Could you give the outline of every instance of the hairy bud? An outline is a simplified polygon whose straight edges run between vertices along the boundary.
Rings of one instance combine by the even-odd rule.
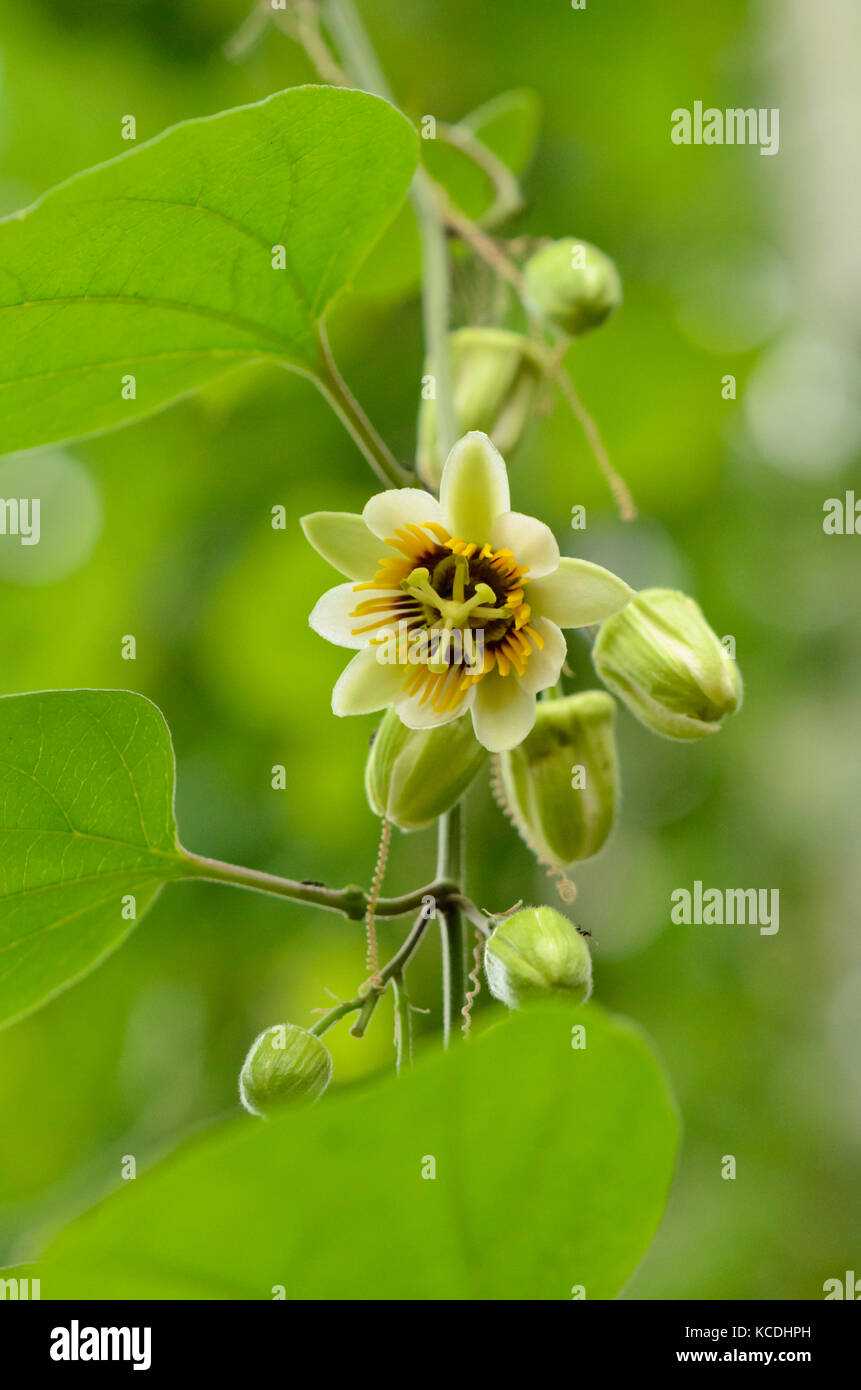
[[[462,717],[442,726],[419,730],[406,728],[392,708],[384,716],[371,748],[366,767],[365,782],[369,803],[376,814],[386,818],[406,832],[425,828],[456,804],[487,759],[487,752],[475,737],[470,718]]]
[[[284,1104],[317,1100],[331,1081],[333,1066],[331,1055],[321,1040],[311,1032],[294,1024],[279,1024],[269,1028],[260,1034],[250,1048],[240,1074],[239,1085],[241,1102],[250,1113],[260,1116],[269,1116]]]
[[[566,238],[547,245],[534,254],[524,267],[525,300],[529,307],[562,332],[570,336],[578,336],[600,325],[622,302],[621,280],[615,265],[607,255],[591,244],[571,238]]]
[[[696,739],[719,731],[724,717],[735,712],[742,703],[742,680],[737,666],[708,624],[698,604],[682,592],[652,588],[641,592],[627,607],[602,624],[593,649],[594,664],[604,683],[624,701],[637,718],[655,733],[678,739]]]
[[[454,390],[454,408],[458,437],[475,430],[486,433],[506,459],[510,459],[519,444],[536,409],[542,373],[535,347],[522,335],[503,329],[470,327],[458,330],[449,336]],[[438,488],[444,461],[439,452],[437,405],[435,399],[423,399],[419,410],[417,465],[421,477],[431,488]]]
[[[548,906],[520,910],[497,925],[485,946],[485,970],[490,992],[510,1008],[517,1008],[535,998],[556,993],[566,994],[579,1004],[588,1000],[592,983],[591,959],[586,941],[566,917]]]
[[[619,768],[614,730],[615,704],[610,695],[596,690],[538,702],[535,727],[518,747],[501,755],[502,781],[509,807],[522,837],[542,861],[560,867],[596,854],[603,846],[613,826],[619,794]]]

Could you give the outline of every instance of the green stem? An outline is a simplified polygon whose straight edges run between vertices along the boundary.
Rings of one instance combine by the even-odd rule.
[[[392,987],[394,992],[395,1014],[396,1067],[399,1073],[412,1062],[412,1035],[410,1005],[403,972],[401,971],[392,977]]]
[[[447,1048],[451,1040],[459,1036],[458,1016],[465,997],[466,981],[466,944],[462,913],[452,897],[438,903],[441,926],[441,945],[443,988],[443,1030],[444,1044]],[[463,869],[463,830],[460,804],[440,818],[438,829],[438,871],[445,865],[445,875],[453,882],[459,882]]]
[[[361,999],[358,1018],[350,1030],[352,1036],[359,1038],[363,1037],[384,991],[376,986],[371,986]]]
[[[346,428],[380,480],[388,487],[401,487],[415,478],[402,468],[364,412],[342,376],[334,359],[322,324],[319,333],[321,354],[319,375],[314,378],[315,383]]]
[[[364,1001],[355,999],[340,1004],[328,1012],[309,1028],[310,1033],[320,1036],[342,1018],[361,1007]]]
[[[395,99],[358,12],[351,0],[325,0],[323,11],[327,26],[339,50],[351,77],[360,83],[362,88],[396,105]]]
[[[448,342],[450,311],[450,280],[447,242],[432,181],[420,167],[413,181],[411,196],[421,236],[423,267],[422,293],[426,359],[435,383],[440,453],[445,457],[457,438],[451,366]],[[352,0],[326,0],[324,11],[327,25],[337,45],[350,76],[364,89],[395,104],[393,94]]]
[[[524,201],[517,179],[508,167],[468,126],[461,124],[452,125],[437,121],[437,136],[459,149],[488,177],[494,189],[494,202],[481,218],[481,224],[486,227],[492,227],[523,209]]]
[[[358,885],[349,885],[343,889],[333,889],[320,885],[291,880],[267,873],[208,858],[182,850],[183,861],[191,869],[186,877],[224,883],[288,899],[342,914],[352,920],[364,920],[369,896]],[[459,891],[455,883],[436,881],[402,896],[377,899],[375,911],[377,916],[386,917],[399,916],[420,908],[425,897],[432,896],[439,904]]]
[[[533,348],[538,354],[550,378],[556,385],[569,408],[581,427],[597,463],[614,498],[622,520],[628,522],[635,520],[638,516],[636,505],[625,481],[614,467],[605,445],[597,422],[585,406],[574,383],[562,361],[571,341],[562,337],[553,352],[535,343]]]
[[[380,972],[379,983],[369,986],[352,1000],[341,1003],[321,1017],[309,1030],[319,1036],[349,1013],[361,1011],[360,1018],[351,1031],[356,1036],[362,1036],[372,1014],[390,981],[401,975],[418,947],[432,917],[423,909],[401,947]]]
[[[438,205],[431,181],[420,168],[415,177],[411,193],[422,245],[422,297],[426,360],[435,384],[439,453],[445,459],[457,438],[458,431],[454,406],[454,392],[449,344],[450,306],[451,295],[448,249],[445,231],[439,216]]]

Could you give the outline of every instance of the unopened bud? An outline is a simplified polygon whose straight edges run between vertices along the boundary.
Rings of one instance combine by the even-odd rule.
[[[470,718],[462,716],[445,725],[420,730],[408,729],[391,707],[384,716],[373,742],[366,767],[365,782],[369,803],[376,814],[386,818],[405,831],[419,830],[429,825],[455,805],[486,761],[487,752],[475,737]]]
[[[585,1002],[591,992],[592,978],[590,953],[585,939],[565,916],[550,907],[535,907],[519,911],[497,924],[485,947],[485,970],[490,992],[510,1008],[517,1008],[535,998],[556,993],[568,994],[576,1003]]]
[[[698,604],[682,592],[652,588],[641,592],[627,607],[603,623],[593,648],[593,661],[602,681],[626,703],[634,715],[655,733],[678,739],[696,739],[719,731],[724,717],[735,712],[742,703],[742,680],[737,666],[708,624]]]
[[[619,793],[619,766],[614,732],[615,702],[607,693],[596,690],[538,702],[535,726],[523,742],[514,749],[501,755],[501,774],[508,805],[521,835],[541,860],[560,867],[589,857],[600,851],[612,830]]]
[[[294,1024],[278,1024],[263,1031],[251,1046],[241,1070],[239,1083],[241,1103],[254,1115],[269,1116],[284,1104],[317,1100],[331,1081],[333,1065],[329,1051],[316,1035]]]
[[[486,433],[506,460],[511,458],[536,410],[542,372],[536,349],[528,338],[508,330],[468,327],[450,334],[449,338],[454,397],[454,411],[458,438],[471,431]],[[421,477],[431,488],[438,488],[444,459],[439,452],[437,403],[435,399],[423,399],[419,410],[417,465]]]
[[[569,337],[578,336],[600,325],[622,302],[622,284],[614,262],[602,251],[587,242],[566,238],[551,243],[534,254],[524,266],[524,295],[527,306]]]

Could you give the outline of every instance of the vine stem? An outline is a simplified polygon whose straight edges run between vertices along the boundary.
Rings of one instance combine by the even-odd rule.
[[[402,487],[415,477],[403,469],[370,421],[341,374],[334,359],[322,322],[319,327],[320,373],[312,379],[354,440],[375,473],[387,487]]]
[[[449,227],[487,263],[499,278],[511,284],[521,300],[524,292],[524,281],[518,266],[498,243],[479,225],[460,212],[440,184],[434,184],[435,196],[445,224]]]
[[[379,973],[378,980],[368,980],[354,999],[340,1003],[326,1013],[308,1030],[319,1037],[348,1013],[359,1012],[361,1016],[350,1031],[356,1036],[362,1035],[372,1014],[389,983],[402,976],[407,965],[417,949],[433,916],[424,908],[419,914],[409,934],[400,948]]]
[[[437,122],[437,134],[448,143],[458,148],[478,166],[490,181],[494,189],[494,202],[481,218],[482,226],[493,226],[523,209],[524,201],[518,181],[505,163],[466,125]]]
[[[349,885],[343,889],[334,889],[317,884],[292,880],[183,851],[183,861],[190,869],[186,877],[224,883],[288,899],[338,913],[356,921],[364,921],[370,897],[358,885]],[[433,897],[437,903],[444,903],[460,892],[457,884],[438,880],[402,896],[378,899],[375,904],[376,917],[395,917],[417,910],[427,897]]]
[[[422,245],[422,299],[426,365],[434,379],[439,449],[446,458],[457,437],[449,337],[451,291],[449,258],[444,215],[436,185],[420,166],[414,178],[411,193]],[[325,20],[350,77],[366,90],[396,105],[394,96],[352,0],[324,0]],[[462,914],[453,900],[437,898],[437,910],[440,918],[443,986],[443,1030],[445,1047],[458,1032],[456,1022],[465,993],[465,942]],[[439,819],[438,879],[459,883],[463,872],[462,821],[459,805]]]
[[[395,1005],[395,1026],[396,1068],[399,1073],[412,1062],[412,1029],[409,999],[403,970],[392,976]]]
[[[624,480],[615,468],[610,458],[596,421],[584,404],[571,377],[563,365],[562,357],[569,343],[564,341],[556,355],[545,354],[544,359],[551,377],[584,432],[593,454],[614,498],[622,520],[628,522],[635,520],[638,514],[633,498]]]
[[[410,194],[418,223],[422,247],[422,296],[426,359],[435,383],[440,453],[445,457],[457,438],[451,365],[448,341],[450,310],[450,277],[446,235],[433,182],[420,167],[414,178]],[[396,105],[393,94],[352,0],[326,0],[324,11],[327,25],[338,47],[350,76],[364,89]]]
[[[459,906],[453,897],[438,903],[441,931],[441,950],[443,985],[443,1038],[445,1048],[458,1036],[457,1022],[466,987],[465,937],[463,919]],[[439,819],[437,872],[454,882],[459,882],[463,871],[463,829],[461,807],[460,803]]]

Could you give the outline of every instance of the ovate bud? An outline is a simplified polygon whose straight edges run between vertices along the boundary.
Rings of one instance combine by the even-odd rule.
[[[738,668],[706,621],[698,604],[680,591],[653,589],[643,591],[624,609],[602,624],[592,652],[595,666],[604,683],[622,699],[640,721],[656,733],[679,739],[696,739],[718,731],[724,717],[735,712],[742,703],[742,683]]]
[[[455,418],[458,437],[474,430],[486,433],[505,458],[510,459],[535,412],[542,373],[536,350],[526,337],[508,330],[470,327],[459,330],[449,335]],[[435,491],[438,487],[444,460],[439,453],[437,404],[435,399],[422,399],[419,412],[417,466],[421,477]]]
[[[260,1034],[250,1048],[241,1071],[239,1083],[241,1103],[253,1114],[268,1116],[285,1104],[315,1100],[322,1094],[331,1080],[333,1065],[329,1051],[316,1035],[294,1024],[273,1025]]]
[[[406,728],[393,709],[388,709],[376,733],[366,765],[365,785],[369,802],[375,813],[390,820],[404,831],[423,829],[455,805],[486,761],[487,752],[475,737],[470,718],[461,717],[439,727],[417,730]]]
[[[524,296],[526,305],[566,335],[578,336],[599,325],[622,303],[622,284],[615,264],[607,255],[591,244],[571,238],[566,238],[547,245],[533,255],[524,267]]]
[[[538,702],[534,728],[518,747],[501,755],[501,772],[506,799],[520,833],[539,858],[558,867],[590,857],[600,850],[612,830],[619,793],[619,769],[614,730],[615,702],[608,694],[597,690]]]
[[[586,941],[566,917],[548,906],[523,909],[505,919],[496,926],[485,947],[485,970],[490,992],[510,1008],[517,1008],[537,997],[558,993],[569,995],[575,1003],[583,1003],[590,995],[592,982],[591,959]]]

